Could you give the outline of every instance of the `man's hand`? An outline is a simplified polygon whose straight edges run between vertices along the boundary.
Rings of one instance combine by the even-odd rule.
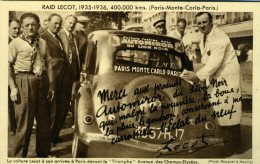
[[[71,96],[71,100],[75,100],[79,87],[79,83],[80,85],[79,81],[74,81],[76,82],[73,82]]]
[[[48,92],[47,99],[51,102],[54,100],[55,96],[55,91],[53,90],[49,90]]]
[[[17,88],[15,87],[16,88],[11,88],[11,90],[10,97],[12,101],[18,101],[18,97],[19,93]]]
[[[182,78],[187,81],[191,81],[194,82],[198,80],[198,77],[196,73],[192,71],[190,71],[184,70],[182,74],[181,75]]]

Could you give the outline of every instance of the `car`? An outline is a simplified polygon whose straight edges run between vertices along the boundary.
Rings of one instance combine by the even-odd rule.
[[[223,146],[223,142],[217,120],[212,117],[213,109],[211,108],[219,102],[210,103],[204,83],[193,83],[182,79],[181,75],[183,71],[192,69],[186,55],[175,50],[175,46],[176,39],[170,37],[154,34],[115,30],[103,30],[90,33],[88,37],[88,45],[85,62],[81,72],[81,84],[76,98],[75,107],[75,127],[73,135],[72,154],[73,158],[88,157],[133,158],[178,157],[203,157],[207,155],[208,149],[212,150],[214,146]]]

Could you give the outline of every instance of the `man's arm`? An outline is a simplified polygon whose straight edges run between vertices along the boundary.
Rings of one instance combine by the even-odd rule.
[[[47,74],[49,81],[49,89],[47,97],[47,100],[48,98],[50,102],[51,101],[54,99],[55,95],[56,84],[56,80],[54,76],[54,72],[53,67],[50,61],[51,58],[49,52],[47,45],[48,44],[45,44],[46,54],[46,64]]]
[[[8,80],[10,81],[8,81],[11,92],[10,96],[12,101],[17,101],[18,99],[18,90],[14,80],[15,76],[14,70],[13,66],[15,62],[17,54],[17,51],[15,45],[11,43],[9,46],[9,52],[8,50],[9,55],[8,64],[8,74],[9,78]]]

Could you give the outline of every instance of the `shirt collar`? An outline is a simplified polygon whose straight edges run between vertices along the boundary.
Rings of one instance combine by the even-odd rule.
[[[15,39],[15,38],[10,35],[9,36],[12,40]]]
[[[48,29],[47,30],[55,39],[56,37],[57,36]]]
[[[64,30],[67,36],[69,37],[69,34],[72,32],[66,31],[68,30],[64,28]]]

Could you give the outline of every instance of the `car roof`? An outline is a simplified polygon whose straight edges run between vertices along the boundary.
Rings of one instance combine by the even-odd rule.
[[[142,28],[143,31],[143,25],[141,24],[130,24],[132,25],[125,26],[122,30],[126,31],[136,28]]]
[[[98,30],[100,31],[95,31],[89,34],[89,38],[90,37],[94,36],[98,38],[100,37],[104,37],[112,34],[117,35],[121,35],[137,37],[142,38],[142,37],[149,38],[164,39],[173,41],[172,40],[176,41],[174,42],[179,41],[178,39],[168,36],[164,35],[160,35],[152,33],[149,33],[137,31],[131,31],[115,30]]]

